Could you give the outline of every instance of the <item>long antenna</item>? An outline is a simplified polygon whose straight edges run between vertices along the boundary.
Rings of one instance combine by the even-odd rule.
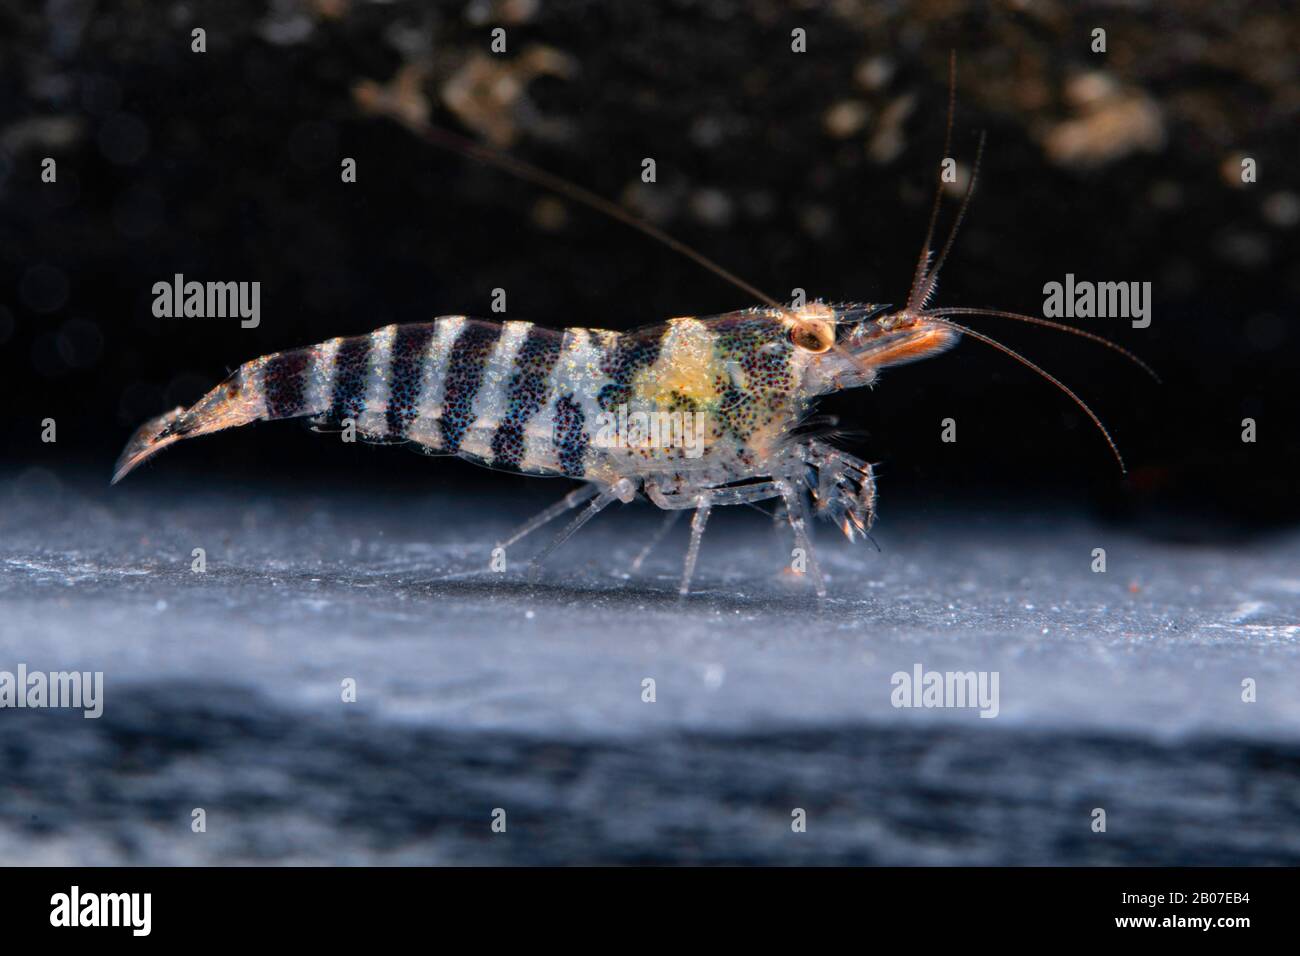
[[[917,292],[927,279],[932,251],[932,243],[942,198],[942,181],[936,185],[925,238],[919,256],[908,301],[908,308],[916,308]],[[950,49],[948,105],[943,154],[945,158],[949,156],[954,122],[956,93],[956,51]],[[924,306],[923,300],[919,305]]]
[[[925,278],[924,290],[913,290],[913,296],[918,298],[914,304],[909,297],[909,308],[924,308],[934,292],[939,274],[955,242],[956,237],[967,212],[976,184],[986,141],[986,133],[981,132],[977,151],[970,178],[957,214],[941,252]]]
[[[926,313],[926,320],[945,325],[970,336],[1002,352],[1030,369],[1054,385],[1063,392],[1088,416],[1104,437],[1120,468],[1122,474],[1126,475],[1127,471],[1124,461],[1115,442],[1099,418],[1079,396],[1059,380],[1027,358],[1009,347],[988,336],[945,318],[934,318],[932,313]]]
[[[1101,336],[1060,323],[1000,310],[954,307],[930,310],[926,307],[934,292],[939,274],[953,246],[960,227],[967,213],[977,183],[987,136],[982,131],[969,180],[956,216],[942,249],[931,265],[933,236],[942,199],[942,180],[937,184],[924,244],[920,254],[905,309],[922,320],[946,326],[989,345],[1030,369],[1065,393],[1088,417],[1103,435],[1123,474],[1127,474],[1126,466],[1115,442],[1097,415],[1074,391],[1026,357],[987,335],[952,321],[949,316],[992,316],[1010,319],[1061,331],[1102,344],[1132,361],[1159,382],[1159,377],[1146,363],[1123,347]],[[952,135],[956,80],[956,50],[950,52],[948,116],[945,133],[944,158],[948,158]]]
[[[386,117],[405,127],[433,146],[482,162],[606,215],[635,229],[691,260],[756,299],[773,308],[782,309],[783,305],[774,298],[713,261],[692,247],[672,237],[656,226],[617,204],[563,177],[549,172],[494,148],[432,125],[425,120],[403,112],[383,96],[365,99],[363,106],[369,111]]]
[[[1140,368],[1159,384],[1163,381],[1150,365],[1129,350],[1115,342],[1102,336],[1068,325],[1036,317],[1006,311],[980,308],[954,307],[944,307],[926,311],[925,316],[986,316],[999,317],[1044,327],[1071,334],[1094,342],[1104,346],[1121,355]]]

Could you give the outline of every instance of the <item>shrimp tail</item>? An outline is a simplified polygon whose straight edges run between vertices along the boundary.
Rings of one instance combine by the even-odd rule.
[[[260,385],[247,371],[256,363],[248,363],[190,407],[180,406],[144,423],[132,436],[115,464],[112,483],[116,484],[130,472],[163,449],[178,441],[245,424],[264,417],[265,407]]]
[[[364,388],[369,335],[352,339],[337,339],[317,345],[265,355],[245,363],[192,406],[176,408],[143,424],[132,436],[115,465],[112,483],[116,483],[139,465],[175,442],[262,420],[266,421],[307,416],[324,416],[336,404],[341,415],[357,415],[364,407]],[[332,402],[324,383],[336,380],[340,402]]]

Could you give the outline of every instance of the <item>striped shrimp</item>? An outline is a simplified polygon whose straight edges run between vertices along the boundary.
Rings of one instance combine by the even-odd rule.
[[[692,256],[766,304],[711,317],[684,317],[628,332],[589,328],[548,329],[522,321],[495,322],[453,315],[263,356],[247,362],[190,408],[179,407],[145,424],[133,435],[117,463],[114,483],[160,450],[178,441],[257,421],[310,417],[317,425],[353,425],[368,440],[411,443],[429,454],[455,455],[481,465],[537,476],[563,476],[583,483],[499,543],[506,548],[568,511],[577,513],[533,561],[535,566],[611,503],[644,498],[667,512],[664,524],[635,561],[635,568],[685,509],[694,511],[679,591],[688,594],[707,522],[713,507],[774,501],[782,508],[817,594],[827,594],[811,540],[811,518],[827,518],[851,540],[866,534],[874,522],[876,493],[872,466],[800,427],[808,422],[819,396],[872,385],[883,368],[938,355],[969,335],[1030,367],[1067,394],[1098,427],[1118,460],[1119,452],[1098,418],[1078,396],[1022,355],[951,317],[994,315],[1058,329],[1100,342],[1143,365],[1120,346],[1081,330],[1029,316],[977,308],[929,308],[939,273],[974,190],[979,154],[949,238],[936,258],[930,248],[941,199],[938,190],[908,298],[902,309],[878,304],[781,304],[638,220],[630,223]],[[629,215],[606,201],[515,159],[475,145],[455,147],[629,222]],[[685,421],[696,429],[690,440],[648,440],[644,430],[610,439],[611,424],[670,422],[658,438],[680,439]]]

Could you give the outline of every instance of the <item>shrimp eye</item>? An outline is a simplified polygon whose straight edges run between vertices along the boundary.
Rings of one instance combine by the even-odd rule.
[[[834,343],[834,328],[831,324],[822,322],[808,322],[797,322],[791,326],[789,334],[791,342],[799,348],[816,353],[822,353],[830,350]]]

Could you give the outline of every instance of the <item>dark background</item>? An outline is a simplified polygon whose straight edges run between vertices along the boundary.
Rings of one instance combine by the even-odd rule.
[[[507,289],[510,318],[625,329],[679,315],[723,312],[753,304],[740,292],[632,231],[494,170],[430,147],[393,122],[364,115],[354,91],[416,65],[434,124],[497,143],[606,197],[634,200],[663,228],[780,298],[797,286],[828,300],[902,301],[919,246],[943,134],[949,49],[960,61],[954,154],[969,164],[980,128],[990,136],[979,193],[940,288],[939,302],[1041,313],[1043,283],[1065,278],[1153,283],[1153,325],[1141,331],[1118,319],[1078,322],[1129,346],[1161,371],[1163,386],[1092,344],[996,319],[971,320],[1073,385],[1110,427],[1131,468],[1126,482],[1088,421],[1048,384],[974,341],[934,361],[888,372],[877,388],[830,399],[861,455],[880,463],[885,503],[1059,500],[1193,540],[1295,522],[1297,315],[1300,310],[1300,177],[1297,173],[1300,17],[1284,3],[1167,2],[1126,4],[917,2],[905,4],[498,2],[63,2],[0,11],[0,334],[5,412],[0,430],[5,470],[28,475],[103,475],[140,421],[198,396],[238,363],[266,352],[453,312],[488,316],[492,288]],[[430,488],[516,489],[525,480],[388,448],[347,446],[282,422],[184,444],[130,481],[279,481],[416,493]],[[262,322],[153,318],[151,286],[178,271],[188,279],[262,282]],[[1258,160],[1259,182],[1244,187],[1236,176],[1242,154]],[[659,183],[638,190],[641,158],[656,158]],[[492,26],[507,27],[508,53],[488,53]],[[58,184],[39,182],[41,157],[58,159]],[[939,442],[941,418],[958,419],[958,443]],[[354,156],[360,181],[340,183],[339,161]],[[190,29],[207,29],[207,53],[190,53]],[[1090,52],[1092,28],[1106,28],[1109,53]],[[44,417],[57,419],[58,444],[40,443]],[[1258,443],[1239,440],[1245,416],[1258,419]],[[807,29],[808,53],[790,52],[793,28]]]

